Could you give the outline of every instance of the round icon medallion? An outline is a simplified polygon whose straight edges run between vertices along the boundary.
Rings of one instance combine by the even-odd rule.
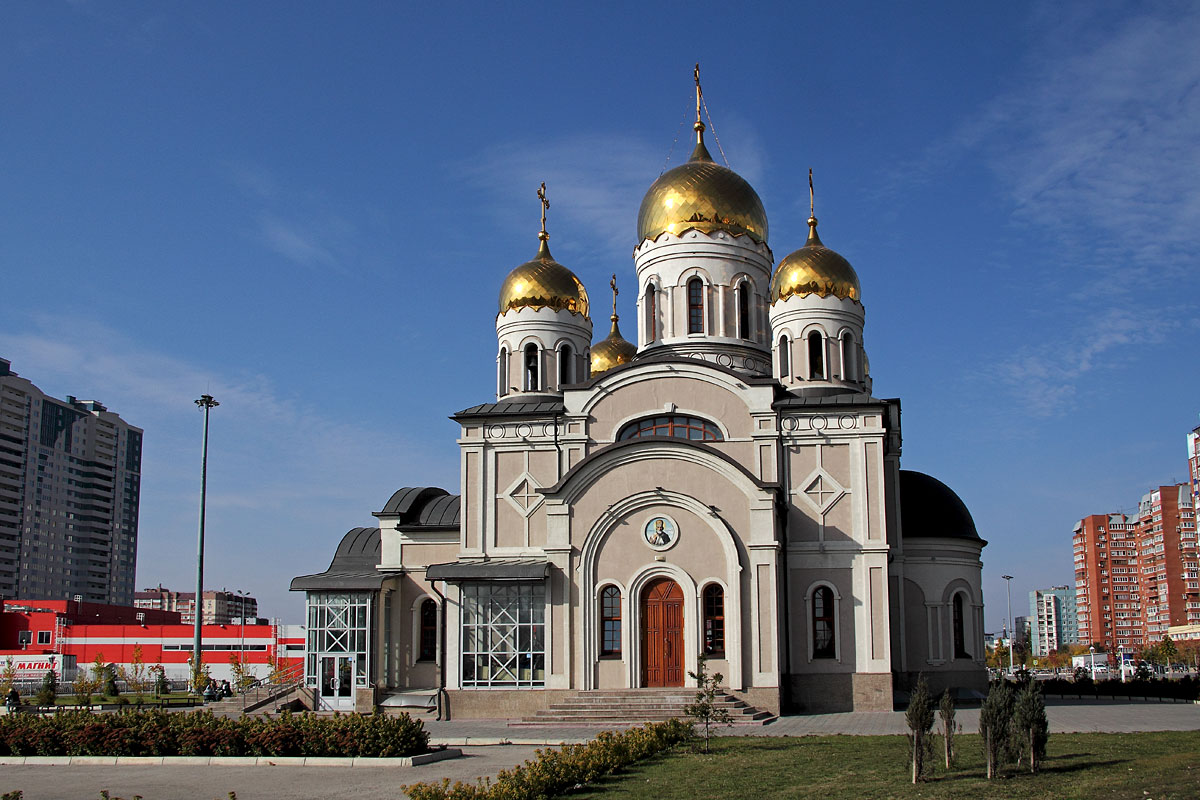
[[[644,528],[643,535],[646,542],[653,550],[666,550],[674,545],[678,537],[678,530],[673,520],[663,516],[656,516],[648,520]]]

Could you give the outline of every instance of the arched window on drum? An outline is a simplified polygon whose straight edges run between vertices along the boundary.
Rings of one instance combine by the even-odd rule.
[[[629,423],[622,428],[617,437],[618,441],[651,436],[665,436],[696,441],[723,441],[723,436],[719,428],[712,422],[696,417],[681,415],[661,415],[645,418]]]

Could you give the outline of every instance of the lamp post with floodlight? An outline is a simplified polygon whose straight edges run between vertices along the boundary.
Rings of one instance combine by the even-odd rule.
[[[1013,662],[1014,638],[1013,631],[1011,627],[1011,581],[1014,576],[1008,575],[1001,575],[1006,582],[1007,592],[1007,606],[1006,627],[1008,628],[1009,636],[1008,646],[1009,652],[1009,676],[1011,677],[1013,673]]]
[[[197,690],[200,676],[202,672],[202,639],[204,552],[207,460],[210,410],[220,404],[211,395],[205,394],[194,402],[204,413],[202,456],[202,474],[199,519],[197,571],[195,600],[193,605],[194,613],[193,670],[193,690]]]

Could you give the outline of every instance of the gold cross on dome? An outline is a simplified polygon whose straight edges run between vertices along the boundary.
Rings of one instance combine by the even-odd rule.
[[[813,171],[810,166],[809,173],[810,203],[810,217],[815,216],[814,211],[814,198],[813,175]]]
[[[548,235],[546,229],[546,213],[550,205],[546,195],[546,186],[544,180],[537,191],[537,195],[540,201],[541,207],[541,231],[538,238],[547,239]]]
[[[610,284],[612,289],[613,297],[613,315],[616,316],[616,310],[617,296],[619,293],[616,282],[616,276],[614,272],[611,279]]]

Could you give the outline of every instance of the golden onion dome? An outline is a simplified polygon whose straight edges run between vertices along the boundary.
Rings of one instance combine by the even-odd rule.
[[[503,282],[499,297],[499,313],[503,316],[508,310],[524,308],[565,310],[588,317],[589,301],[585,287],[572,271],[552,258],[548,246],[547,238],[543,233],[536,257],[512,270]]]
[[[737,235],[747,235],[757,242],[766,242],[768,233],[767,217],[761,200],[750,184],[731,170],[714,162],[703,143],[703,125],[697,121],[697,143],[689,161],[664,173],[650,187],[643,199],[638,216],[638,242],[655,239],[666,231],[678,235],[689,229],[709,233],[720,230]]]
[[[629,362],[637,352],[637,347],[623,338],[620,333],[618,326],[618,316],[614,313],[611,317],[612,325],[610,333],[607,338],[591,347],[590,374],[594,377],[615,367]]]
[[[857,274],[847,260],[836,252],[824,246],[817,233],[817,219],[811,216],[808,221],[810,232],[805,246],[790,254],[779,263],[772,280],[771,289],[771,304],[792,296],[803,296],[814,294],[820,297],[835,296],[841,299],[850,299],[861,304],[861,288]]]

